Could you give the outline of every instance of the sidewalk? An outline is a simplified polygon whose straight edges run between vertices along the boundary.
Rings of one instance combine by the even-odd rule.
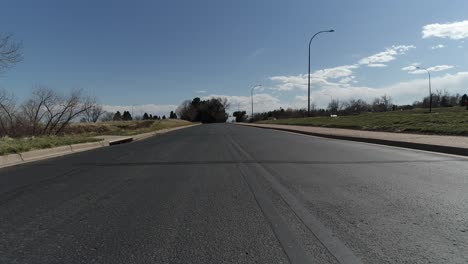
[[[273,129],[299,133],[304,134],[329,138],[339,139],[388,145],[425,150],[452,154],[468,156],[468,137],[456,136],[425,135],[421,134],[395,133],[345,129],[317,127],[303,126],[281,125],[262,124],[238,123],[241,125],[250,126],[268,129]]]

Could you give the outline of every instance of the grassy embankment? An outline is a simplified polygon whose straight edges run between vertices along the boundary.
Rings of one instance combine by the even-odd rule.
[[[64,135],[56,136],[44,136],[24,138],[0,138],[0,155],[25,152],[30,150],[41,149],[73,144],[101,141],[94,136],[107,135],[111,135],[128,136],[160,130],[169,128],[173,128],[193,124],[189,122],[180,120],[167,119],[165,120],[126,121],[91,123],[76,123],[67,128]]]
[[[342,116],[334,118],[328,117],[318,117],[286,119],[262,121],[258,123],[269,124],[295,125],[337,128],[378,131],[415,133],[428,134],[468,136],[468,111],[462,107],[453,107],[449,108],[437,108],[433,109],[433,113],[429,114],[427,109],[419,109],[403,111],[376,113],[365,113],[358,115],[346,116]]]

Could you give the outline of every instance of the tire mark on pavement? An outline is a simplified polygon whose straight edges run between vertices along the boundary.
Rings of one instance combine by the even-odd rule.
[[[261,175],[272,184],[273,188],[279,193],[285,203],[289,206],[291,210],[302,222],[310,231],[335,258],[340,263],[359,264],[363,262],[340,240],[334,235],[332,231],[328,229],[314,216],[309,212],[305,206],[303,206],[292,193],[274,178],[273,172],[261,163],[255,163]],[[240,146],[235,140],[231,138],[230,142],[236,149],[239,152],[244,156],[251,160],[255,160],[256,159]]]
[[[273,232],[280,243],[290,262],[294,264],[297,263],[312,263],[308,258],[303,248],[298,243],[296,238],[292,234],[287,225],[278,213],[275,208],[272,201],[268,197],[266,194],[259,186],[251,172],[246,165],[242,164],[238,166],[238,167],[245,182],[249,188],[256,202],[270,225]]]

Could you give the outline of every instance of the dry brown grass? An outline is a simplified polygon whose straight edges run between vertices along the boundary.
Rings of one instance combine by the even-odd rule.
[[[84,135],[84,134],[92,136],[103,135],[121,135],[125,136],[129,135],[133,135],[155,131],[163,129],[190,125],[192,123],[187,121],[174,119],[168,119],[164,120],[153,120],[131,121],[116,121],[93,123],[79,123],[73,124],[66,129],[65,134],[80,135]]]

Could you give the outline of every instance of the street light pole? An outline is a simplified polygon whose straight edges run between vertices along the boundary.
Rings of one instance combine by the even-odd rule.
[[[311,43],[315,36],[321,33],[330,33],[335,31],[333,29],[331,30],[320,31],[314,34],[311,38],[309,42],[308,63],[308,109],[308,116],[310,116],[310,57]]]
[[[428,73],[429,85],[429,96],[430,94],[429,98],[430,108],[429,114],[430,113],[432,112],[432,100],[431,83],[431,78],[430,71],[428,69],[421,67],[416,67],[417,69],[421,69],[426,71]]]
[[[255,88],[260,87],[263,85],[255,85],[251,87],[251,118],[253,118],[253,113],[254,109],[253,102],[253,92]]]

